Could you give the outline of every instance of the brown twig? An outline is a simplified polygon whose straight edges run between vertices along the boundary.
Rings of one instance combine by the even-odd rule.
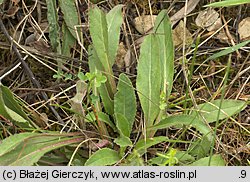
[[[41,85],[35,77],[33,73],[26,62],[24,60],[22,56],[16,46],[15,42],[14,42],[12,37],[9,34],[3,23],[2,19],[2,15],[1,14],[0,21],[0,28],[2,32],[3,32],[7,39],[10,43],[11,45],[12,43],[12,48],[16,55],[18,59],[21,63],[25,71],[25,72],[30,79],[32,83],[36,88],[40,89],[42,88]],[[59,122],[60,123],[64,125],[65,124],[56,110],[48,103],[47,105],[52,112],[58,120]],[[43,91],[41,91],[41,94],[44,100],[47,101],[48,101],[48,97],[46,93]]]

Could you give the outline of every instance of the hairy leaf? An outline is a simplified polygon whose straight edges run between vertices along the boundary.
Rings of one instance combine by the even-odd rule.
[[[113,95],[116,91],[116,87],[115,82],[113,76],[112,66],[109,55],[108,29],[107,26],[106,16],[103,11],[102,11],[97,7],[93,7],[95,8],[90,9],[89,15],[90,33],[93,42],[93,46],[94,50],[95,50],[100,62],[97,64],[101,64],[104,70],[100,70],[100,71],[104,71],[103,73],[105,74],[107,78],[110,85],[108,89],[111,99],[113,99]]]
[[[28,166],[32,165],[38,161],[44,154],[50,151],[63,146],[68,145],[75,143],[79,143],[84,139],[81,137],[68,137],[67,135],[59,134],[39,134],[35,135],[32,133],[28,133],[30,134],[20,136],[19,138],[19,134],[13,136],[9,139],[7,138],[8,141],[4,142],[0,144],[0,148],[6,147],[9,149],[6,151],[0,156],[0,165],[4,166],[8,165],[13,166]],[[16,140],[16,138],[18,142],[10,142],[10,140]],[[13,147],[15,148],[10,148]]]
[[[77,8],[75,4],[75,1],[71,0],[59,0],[59,5],[61,9],[63,14],[63,18],[66,24],[68,29],[73,36],[74,36],[76,40],[77,38],[75,30],[75,26],[80,24],[79,21],[77,10]]]
[[[154,130],[167,128],[172,126],[181,125],[193,126],[194,127],[200,132],[204,135],[208,137],[210,141],[211,141],[213,137],[212,134],[211,129],[199,119],[193,116],[181,114],[182,115],[173,115],[166,118],[160,121],[159,123],[148,128],[148,130]]]
[[[125,136],[120,136],[114,140],[115,143],[121,147],[123,147],[132,146],[132,142],[131,142],[130,138],[129,138]]]
[[[219,99],[220,100],[216,100],[202,104],[198,105],[198,111],[194,110],[194,108],[191,112],[192,117],[193,116],[200,117],[199,113],[202,114],[208,123],[214,122],[216,121],[218,116],[218,112],[220,112],[219,116],[219,120],[227,118],[233,116],[233,115],[238,113],[246,107],[246,102],[238,100],[223,100],[222,103],[221,107],[219,110],[221,100]]]
[[[174,70],[174,47],[172,35],[171,22],[167,14],[167,10],[162,10],[157,17],[154,28],[154,30],[156,34],[159,39],[160,53],[160,57],[162,77],[162,89],[166,96],[168,96],[171,94],[173,82]]]
[[[124,73],[120,74],[118,86],[118,91],[115,95],[114,100],[114,110],[115,114],[122,114],[126,118],[128,126],[128,131],[130,135],[130,131],[131,132],[135,117],[136,113],[136,99],[134,91],[133,86],[130,80]]]
[[[130,135],[131,129],[130,124],[124,115],[119,113],[116,113],[115,115],[116,121],[116,125],[120,134],[126,136],[126,137],[130,137]]]
[[[49,24],[49,35],[50,41],[53,51],[58,51],[56,52],[61,53],[57,50],[60,50],[61,46],[60,45],[59,28],[58,21],[58,17],[56,7],[56,1],[46,0],[47,8],[47,17]]]
[[[211,159],[210,167],[211,166],[225,166],[225,162],[221,156],[222,155],[213,155]],[[193,162],[190,166],[208,166],[209,164],[209,158],[211,157],[206,157],[204,158],[203,158],[197,161]]]
[[[0,85],[0,115],[1,115],[5,118],[14,122],[15,122],[16,125],[25,128],[32,128],[31,124],[30,126],[30,121],[26,114],[24,113],[22,109],[14,98],[14,97],[10,90],[6,87],[1,84]]]
[[[70,57],[71,54],[70,53],[71,48],[73,47],[75,43],[75,39],[71,33],[70,33],[69,29],[65,23],[65,21],[62,26],[62,55]]]
[[[92,155],[91,154],[90,158],[86,161],[85,166],[103,166],[112,165],[119,161],[121,159],[118,153],[114,150],[108,148],[104,148],[99,150]]]
[[[138,69],[136,84],[137,89],[144,116],[146,123],[146,127],[150,127],[153,123],[157,116],[159,112],[159,106],[161,87],[161,74],[159,50],[158,41],[158,37],[154,35],[148,35],[145,39],[141,46],[140,52],[140,56],[137,71]]]
[[[134,148],[139,155],[142,155],[147,152],[147,149],[152,146],[157,144],[168,140],[168,138],[163,136],[158,136],[160,137],[148,138],[144,139],[140,139],[136,144]]]
[[[8,152],[15,149],[16,147],[17,146],[22,142],[27,139],[31,137],[36,136],[39,134],[37,133],[21,133],[17,135],[14,135],[10,136],[3,140],[1,144],[0,145],[1,146],[0,149],[0,157],[7,153]]]
[[[113,65],[115,60],[118,48],[120,35],[120,28],[123,20],[122,15],[121,8],[122,10],[123,5],[117,5],[111,10],[109,12],[106,16],[108,29],[108,39],[110,62],[111,66]]]

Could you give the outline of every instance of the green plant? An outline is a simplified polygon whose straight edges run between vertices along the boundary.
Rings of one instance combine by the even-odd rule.
[[[174,69],[174,49],[172,40],[171,25],[169,19],[165,10],[159,13],[154,28],[154,33],[146,36],[140,50],[140,56],[137,70],[136,89],[140,102],[144,116],[143,120],[145,130],[141,138],[133,146],[130,136],[135,117],[136,107],[136,103],[134,89],[129,78],[124,74],[120,74],[117,88],[114,82],[114,76],[111,68],[114,63],[114,59],[118,44],[118,39],[114,40],[109,31],[112,24],[108,17],[114,17],[111,13],[118,13],[116,17],[118,20],[116,26],[119,27],[118,21],[121,23],[121,16],[120,12],[121,6],[117,6],[106,15],[98,8],[94,7],[90,12],[90,32],[93,42],[89,49],[90,54],[89,63],[91,73],[98,72],[108,77],[106,84],[102,84],[99,88],[91,87],[96,96],[100,95],[105,111],[114,119],[116,130],[120,135],[113,141],[120,146],[119,152],[109,149],[102,149],[93,154],[87,161],[85,165],[111,165],[119,162],[123,165],[145,165],[141,157],[146,153],[148,148],[159,143],[168,141],[173,143],[184,142],[179,140],[172,141],[165,137],[154,137],[154,133],[159,129],[163,129],[172,126],[178,126],[182,125],[191,126],[197,129],[202,135],[196,142],[191,144],[189,149],[186,154],[189,153],[197,159],[203,159],[207,161],[205,158],[209,153],[210,145],[214,139],[212,131],[208,125],[209,123],[228,118],[245,108],[246,103],[241,101],[227,100],[216,100],[209,103],[198,105],[198,108],[192,108],[189,114],[181,114],[169,116],[165,115],[168,104],[168,98],[172,89]],[[172,165],[177,164],[179,160],[174,160],[174,153],[175,149],[171,149],[168,154],[159,154],[161,157],[168,156],[169,161],[162,163]],[[102,102],[98,101],[94,104],[98,110],[97,112],[102,112],[100,107]],[[132,147],[132,152],[124,159],[125,151]],[[217,164],[216,160],[223,160],[219,157],[212,157],[212,164]],[[111,34],[115,37],[119,37],[119,28]],[[112,162],[107,162],[106,158],[112,158]],[[208,165],[204,161],[201,165]],[[217,163],[223,165],[222,161]],[[224,55],[223,52],[219,55]]]

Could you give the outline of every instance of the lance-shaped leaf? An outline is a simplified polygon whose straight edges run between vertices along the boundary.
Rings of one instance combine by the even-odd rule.
[[[71,54],[70,53],[71,48],[73,47],[75,43],[75,39],[71,33],[70,33],[69,29],[65,23],[65,21],[62,26],[62,53],[65,57],[66,56],[70,57]]]
[[[211,129],[199,119],[193,116],[181,114],[182,115],[173,115],[162,120],[159,123],[148,128],[146,129],[149,130],[155,130],[167,128],[173,126],[184,125],[191,126],[195,127],[198,131],[209,138],[209,141],[211,141],[213,137],[212,134]]]
[[[60,52],[61,47],[60,45],[59,28],[58,21],[58,17],[56,7],[56,1],[46,0],[47,8],[47,17],[49,24],[49,36],[51,45],[53,50],[58,52],[59,54]]]
[[[210,157],[206,157],[198,160],[192,163],[190,166],[209,166],[209,161],[210,161],[210,166],[225,166],[225,162],[222,157],[221,155],[213,155],[211,158],[211,162],[210,159]]]
[[[247,107],[246,102],[238,100],[223,100],[220,108],[219,109],[221,100],[215,100],[210,102],[209,102],[198,105],[198,112],[195,108],[191,111],[191,115],[196,117],[200,117],[200,113],[205,118],[208,123],[209,123],[217,121],[218,113],[219,115],[219,120],[227,118],[233,116],[233,115],[238,113],[245,108]]]
[[[138,69],[136,84],[137,89],[140,101],[144,114],[144,115],[146,122],[146,127],[148,127],[152,125],[157,116],[159,112],[159,106],[161,87],[161,70],[160,65],[159,46],[158,37],[154,35],[148,35],[145,39],[141,46],[140,52],[140,56],[137,71]]]
[[[120,35],[120,28],[123,20],[122,16],[122,12],[121,10],[123,6],[124,5],[117,5],[111,10],[109,12],[106,16],[108,28],[108,36],[109,52],[111,67],[114,63],[118,48]]]
[[[59,5],[61,9],[63,14],[63,18],[66,24],[68,29],[73,36],[74,36],[76,40],[77,38],[75,30],[75,26],[80,24],[79,21],[77,10],[75,3],[75,1],[71,0],[59,0]]]
[[[162,10],[157,17],[154,28],[154,31],[159,38],[160,56],[162,76],[163,81],[162,82],[162,89],[166,96],[169,96],[171,92],[173,83],[174,69],[174,46],[173,42],[172,35],[171,23],[166,10]]]
[[[76,137],[70,137],[66,135],[68,134],[62,135],[64,134],[38,134],[34,135],[34,133],[30,133],[26,134],[18,134],[4,140],[2,144],[0,144],[0,148],[6,148],[9,150],[0,151],[1,155],[0,156],[0,165],[4,166],[8,165],[13,166],[30,166],[37,162],[44,154],[50,151],[63,146],[81,142],[83,140],[82,136]],[[16,142],[12,142],[15,141],[16,139]]]
[[[168,140],[168,138],[163,136],[158,136],[160,137],[148,138],[144,139],[140,139],[136,144],[134,148],[135,151],[140,155],[142,155],[148,151],[146,150],[152,146],[157,144]]]
[[[12,121],[18,126],[25,128],[31,128],[30,122],[31,122],[27,116],[14,98],[14,97],[10,90],[6,87],[1,84],[0,85],[0,115],[9,120]]]
[[[3,140],[0,146],[1,146],[0,151],[0,157],[7,153],[8,152],[15,149],[20,143],[27,139],[31,137],[36,136],[39,134],[37,133],[21,133],[17,135],[15,135],[9,136],[9,137]]]
[[[123,114],[119,113],[115,113],[116,122],[116,126],[120,135],[120,137],[115,140],[116,143],[121,146],[132,146],[132,142],[130,140],[130,135],[132,128],[131,129],[131,124],[126,118]]]
[[[136,110],[136,99],[134,91],[133,86],[129,78],[124,74],[120,74],[118,86],[118,91],[115,95],[114,102],[114,110],[115,114],[122,114],[127,120],[128,121],[129,133],[131,132],[133,124],[135,118]]]
[[[91,154],[90,158],[86,161],[85,166],[105,166],[114,164],[120,160],[121,159],[118,153],[114,150],[108,148],[104,148],[99,150],[92,155]]]
[[[115,82],[113,76],[112,66],[109,55],[109,48],[108,35],[108,31],[106,19],[106,16],[103,11],[102,11],[97,7],[93,7],[95,8],[90,9],[89,15],[90,23],[90,33],[93,43],[93,48],[94,48],[99,59],[100,63],[104,69],[105,70],[99,70],[102,71],[106,75],[111,88],[111,93],[109,93],[110,96],[113,100],[113,95],[116,91],[116,87]]]

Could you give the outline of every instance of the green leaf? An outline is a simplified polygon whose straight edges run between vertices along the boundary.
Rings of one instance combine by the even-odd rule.
[[[189,154],[191,154],[191,155],[196,157],[196,159],[199,159],[207,156],[209,153],[211,146],[211,140],[207,139],[209,138],[207,137],[204,136],[204,137],[196,139],[197,140],[193,141],[189,147]]]
[[[250,3],[250,0],[223,0],[225,1],[215,2],[204,6],[207,7],[226,7],[240,5]]]
[[[210,142],[211,141],[213,137],[212,134],[211,129],[199,119],[193,116],[181,114],[179,115],[173,115],[166,118],[160,121],[159,123],[148,128],[148,130],[155,130],[167,128],[172,126],[181,125],[193,126],[194,127],[200,132],[209,138]]]
[[[111,120],[110,119],[108,115],[102,112],[98,112],[97,115],[98,115],[98,119],[103,122],[110,126],[114,131],[118,131],[117,130],[115,126]],[[93,112],[92,112],[88,114],[87,113],[86,119],[87,121],[91,121],[92,122],[96,121],[96,119]]]
[[[213,155],[211,159],[210,167],[211,166],[225,166],[225,162],[221,156],[222,155]],[[209,158],[211,157],[206,157],[201,159],[197,161],[196,161],[189,166],[208,166],[209,164]]]
[[[72,47],[73,47],[75,43],[75,39],[71,33],[70,33],[69,29],[65,23],[65,21],[62,26],[62,55],[69,57],[71,56],[71,55],[70,51]]]
[[[142,154],[146,153],[147,149],[152,146],[165,141],[169,139],[168,138],[163,136],[159,136],[159,137],[150,138],[146,138],[146,140],[144,139],[140,139],[136,144],[134,148],[139,155],[144,155]]]
[[[146,128],[152,126],[154,121],[156,118],[159,112],[159,107],[158,105],[160,101],[161,84],[160,61],[158,41],[158,37],[154,35],[148,35],[145,39],[141,46],[140,52],[140,56],[137,70],[137,76],[136,85],[138,93],[139,98],[144,115],[144,116],[146,123]]]
[[[118,153],[115,151],[111,149],[107,148],[104,148],[99,150],[92,155],[91,154],[90,158],[86,161],[85,166],[103,166],[112,165],[119,161],[121,159]]]
[[[162,79],[162,87],[163,91],[167,97],[171,94],[173,82],[174,70],[174,51],[175,51],[173,42],[172,33],[171,22],[167,14],[167,10],[162,10],[157,17],[154,28],[154,31],[159,39],[159,46],[161,47],[160,52],[160,56]]]
[[[102,66],[103,70],[97,69],[104,72],[108,80],[109,87],[108,88],[109,94],[112,99],[113,99],[113,95],[116,91],[116,87],[115,82],[113,77],[112,64],[110,60],[109,53],[108,31],[107,25],[106,16],[103,11],[102,11],[97,7],[96,6],[90,10],[89,14],[90,34],[93,42],[93,46],[97,56],[99,59],[95,60]]]
[[[29,122],[30,122],[29,118],[27,116],[23,111],[22,109],[15,100],[13,95],[9,89],[1,84],[0,85],[0,115],[1,115],[7,119],[11,120],[11,121],[15,122],[16,125],[21,127],[24,128],[32,128],[32,127]]]
[[[115,114],[121,114],[126,117],[128,128],[129,135],[132,129],[136,113],[136,100],[135,93],[133,87],[133,86],[130,80],[124,73],[120,74],[119,80],[118,87],[117,86],[118,91],[115,95],[114,100],[114,110]],[[124,136],[128,136],[128,137],[130,136],[126,135]],[[117,120],[119,119],[117,118],[116,118]]]
[[[6,146],[9,150],[1,151],[2,155],[0,157],[0,165],[4,166],[8,165],[13,166],[28,166],[32,165],[38,161],[44,154],[50,151],[63,146],[81,142],[84,139],[81,137],[70,137],[66,135],[60,134],[37,134],[35,135],[31,133],[20,136],[19,135],[19,134],[13,136],[9,139],[10,138],[4,139],[8,141],[1,143],[0,148],[5,148]],[[13,143],[12,140],[17,140],[17,142]]]
[[[115,60],[118,48],[120,35],[120,28],[123,21],[122,13],[121,8],[122,10],[123,5],[117,5],[106,15],[108,30],[108,38],[109,50],[110,62],[111,66],[113,65]]]
[[[96,75],[95,80],[96,78],[95,82],[95,86],[98,87],[102,86],[100,85],[106,82],[107,80],[108,79],[99,72],[97,72]]]
[[[94,3],[98,3],[104,0],[90,0],[90,2]]]
[[[66,24],[69,31],[70,31],[71,35],[73,35],[76,40],[77,38],[75,30],[75,26],[77,25],[80,25],[77,11],[75,3],[75,1],[71,0],[59,0],[59,5],[63,14],[63,18]]]
[[[207,59],[207,61],[212,60],[213,60],[222,56],[227,55],[233,52],[234,52],[244,46],[248,44],[249,42],[250,44],[250,40],[246,40],[248,41],[245,41],[234,46],[227,48],[226,49],[214,54]]]
[[[187,153],[186,151],[179,151],[177,150],[175,157],[178,159],[179,163],[184,164],[188,163],[186,162],[191,162],[195,161],[195,158]]]
[[[87,76],[86,75],[85,76],[83,72],[79,72],[78,75],[77,75],[80,80],[84,81],[88,80]]]
[[[48,0],[46,0],[47,8],[47,17],[49,24],[49,35],[50,41],[53,51],[58,51],[56,52],[60,53],[58,50],[61,48],[60,43],[59,31],[58,18],[56,7],[56,1]]]
[[[117,138],[114,140],[115,143],[121,147],[123,147],[132,146],[132,142],[131,142],[130,138],[129,138],[125,136],[121,136]]]
[[[0,157],[4,155],[6,153],[10,151],[15,149],[17,145],[24,141],[28,138],[38,135],[38,133],[21,133],[17,135],[13,135],[4,139],[0,145],[1,146],[0,149]]]
[[[6,106],[21,116],[26,119],[28,119],[27,115],[25,113],[19,105],[17,101],[15,100],[13,95],[11,91],[10,92],[9,88],[1,84],[0,85],[0,93],[1,93],[3,98],[3,102],[4,102]]]
[[[131,129],[130,124],[124,115],[119,113],[116,113],[115,115],[116,121],[116,125],[121,136],[122,135],[123,135],[129,138],[130,137]]]
[[[5,0],[0,0],[0,6],[4,1]]]
[[[246,102],[238,100],[223,100],[222,103],[220,110],[219,108],[221,100],[219,99],[220,100],[216,100],[202,104],[198,105],[198,109],[200,109],[197,111],[193,109],[190,114],[193,116],[198,117],[200,117],[199,113],[202,114],[208,123],[214,122],[216,121],[218,116],[218,112],[220,111],[219,118],[219,120],[227,118],[233,116],[233,115],[238,113],[244,109],[246,108]]]

